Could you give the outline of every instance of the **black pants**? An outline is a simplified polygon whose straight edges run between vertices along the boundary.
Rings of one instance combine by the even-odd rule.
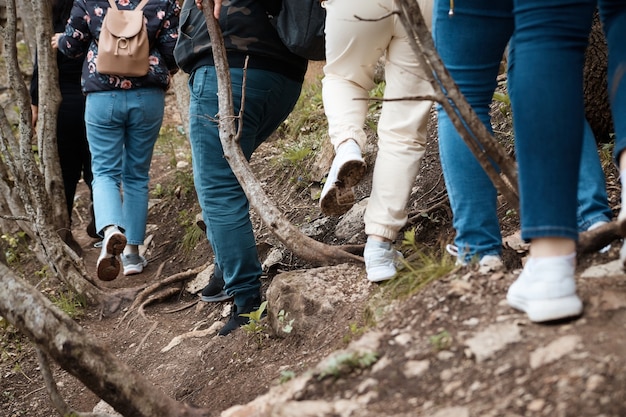
[[[91,157],[86,135],[84,118],[85,98],[81,91],[74,88],[69,91],[62,89],[61,93],[63,98],[58,112],[57,131],[57,142],[68,213],[71,221],[74,198],[78,182],[82,177],[90,190],[90,200],[91,198],[91,185],[93,177],[91,169]]]

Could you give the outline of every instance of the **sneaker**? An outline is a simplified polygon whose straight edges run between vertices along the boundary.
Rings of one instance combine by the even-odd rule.
[[[144,257],[138,254],[134,253],[128,254],[122,254],[121,257],[123,268],[123,274],[126,276],[138,274],[142,273],[145,266],[147,266],[148,262]]]
[[[118,229],[107,236],[103,241],[101,252],[97,262],[97,275],[100,280],[107,281],[114,280],[118,275],[120,268],[120,264],[117,257],[123,250],[126,245],[126,237]]]
[[[201,293],[200,300],[206,302],[218,302],[230,299],[232,296],[228,295],[224,290],[225,283],[223,277],[218,277],[214,275],[216,274],[211,274],[209,282],[204,288]]]
[[[225,336],[229,334],[234,330],[248,323],[250,318],[241,316],[241,314],[247,314],[253,311],[258,310],[261,304],[261,300],[260,295],[249,300],[241,307],[239,307],[235,304],[233,304],[229,320],[221,329],[218,334],[221,336]]]
[[[485,274],[502,270],[504,269],[504,264],[501,257],[498,255],[484,255],[479,261],[479,270],[478,268],[479,273]]]
[[[483,255],[480,259],[478,263],[479,267],[479,272],[484,274],[497,271],[504,269],[504,264],[500,255],[490,254],[488,255]],[[446,245],[446,250],[448,253],[456,258],[455,264],[458,266],[467,266],[469,263],[459,256],[458,247],[452,244]]]
[[[366,164],[362,157],[360,148],[354,140],[348,140],[339,146],[320,196],[320,206],[322,213],[328,216],[338,216],[347,212],[355,204],[355,196],[352,187],[359,183],[365,174],[366,170]]]
[[[582,313],[582,303],[576,293],[576,285],[574,277],[575,266],[567,259],[559,258],[533,258],[529,259],[517,280],[509,288],[506,298],[509,305],[514,308],[525,312],[530,320],[534,322],[543,322],[578,316]]]
[[[374,246],[374,245],[365,243],[364,256],[367,278],[370,282],[378,282],[391,279],[396,275],[398,269],[399,269],[403,266],[402,261],[404,259],[401,253],[391,247],[388,249]]]

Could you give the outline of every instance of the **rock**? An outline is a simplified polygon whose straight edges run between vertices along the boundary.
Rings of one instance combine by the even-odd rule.
[[[343,216],[335,228],[335,236],[341,239],[346,239],[351,244],[365,241],[365,236],[363,222],[364,213],[369,199],[367,198],[357,203],[345,214]]]
[[[517,342],[521,340],[521,335],[518,325],[511,323],[500,323],[489,326],[487,329],[476,334],[465,342],[475,359],[479,363],[489,359],[494,354],[509,344]]]
[[[123,416],[115,411],[114,408],[104,401],[102,400],[93,408],[92,412],[95,414],[100,414],[100,415],[104,414],[107,415],[111,417],[123,417]]]
[[[429,369],[431,363],[427,360],[420,361],[410,361],[406,362],[403,372],[406,378],[415,378],[420,376]]]
[[[593,265],[581,273],[581,278],[601,278],[611,276],[620,276],[624,274],[620,260],[617,260],[603,264]]]
[[[431,414],[427,417],[470,417],[470,413],[468,408],[464,407],[449,407],[440,410],[433,414]]]
[[[539,348],[534,351],[530,354],[530,365],[532,369],[536,369],[539,367],[556,361],[572,352],[578,348],[582,340],[580,336],[576,335],[568,335],[559,338],[545,347]]]
[[[214,264],[210,264],[206,269],[201,272],[193,279],[188,282],[186,286],[187,291],[192,294],[196,294],[200,292],[209,282],[210,278],[214,271]]]
[[[606,383],[606,379],[601,375],[595,374],[589,377],[586,383],[586,389],[587,391],[596,392],[601,392]]]
[[[291,334],[305,334],[310,332],[314,334],[323,330],[333,321],[336,314],[341,314],[341,309],[344,304],[365,303],[370,293],[371,284],[365,279],[362,267],[349,264],[338,265],[338,266],[286,272],[276,275],[273,279],[267,291],[266,296],[268,303],[268,320],[271,327],[278,336],[284,336],[283,328],[286,313],[289,321],[293,320]],[[280,311],[284,312],[281,320]]]

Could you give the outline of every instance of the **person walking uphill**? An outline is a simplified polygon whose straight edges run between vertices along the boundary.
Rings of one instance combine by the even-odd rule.
[[[325,5],[327,14],[325,30],[327,63],[324,68],[323,89],[323,102],[329,126],[329,135],[336,154],[321,194],[320,203],[321,211],[327,215],[342,215],[355,203],[352,188],[365,175],[366,167],[361,152],[367,142],[363,128],[368,108],[369,91],[374,87],[374,71],[380,57],[385,54],[385,100],[428,95],[432,89],[418,63],[401,22],[397,16],[388,16],[396,7],[394,0],[326,0]],[[368,236],[364,252],[367,278],[374,282],[393,278],[402,255],[390,245],[407,221],[406,206],[425,150],[427,135],[427,127],[432,101],[397,100],[383,102],[378,128],[378,153],[375,162],[371,195],[365,213],[365,232]],[[430,24],[433,0],[418,0],[419,5],[426,22]]]
[[[608,74],[610,97],[616,132],[615,156],[623,173],[626,166],[626,126],[623,115],[626,110],[626,86],[622,70],[626,65],[626,2],[618,0],[479,0],[454,4],[445,0],[437,0],[434,25],[435,42],[446,65],[463,78],[456,77],[465,95],[481,93],[490,100],[501,58],[507,43],[511,38],[510,67],[516,69],[509,73],[509,88],[512,106],[516,153],[519,168],[520,210],[522,238],[530,243],[530,255],[521,273],[508,289],[506,299],[510,306],[525,313],[532,322],[545,322],[579,316],[583,310],[583,304],[576,291],[576,246],[579,230],[579,179],[586,127],[584,121],[583,71],[584,56],[594,11],[598,5],[608,44]],[[624,194],[622,190],[622,209],[617,220],[625,225]]]
[[[503,55],[508,47],[508,55],[513,56],[515,51],[515,43],[511,38],[514,28],[510,9],[511,5],[501,1],[498,8],[493,8],[488,1],[481,2],[485,9],[492,9],[493,19],[489,20],[476,13],[477,3],[455,4],[453,16],[449,14],[450,0],[436,0],[433,18],[433,36],[436,48],[450,74],[474,111],[486,127],[491,131],[491,106]],[[477,160],[459,134],[442,106],[437,105],[438,118],[439,152],[442,169],[453,215],[453,224],[456,234],[453,245],[447,245],[448,251],[456,257],[456,263],[461,266],[475,261],[486,270],[504,269],[502,259],[502,240],[497,210],[497,190]],[[598,154],[595,138],[587,121],[583,119],[584,126],[578,187],[577,220],[579,232],[583,232],[610,221],[613,215],[608,203],[604,174]],[[508,78],[512,80],[515,67],[509,58]],[[460,32],[469,34],[459,37]]]
[[[182,8],[179,38],[175,50],[176,59],[181,69],[190,74],[189,136],[191,144],[195,186],[206,227],[207,237],[214,251],[216,268],[222,274],[215,274],[205,290],[213,288],[220,292],[223,283],[214,281],[222,276],[226,293],[235,299],[230,319],[218,334],[226,335],[247,322],[247,318],[240,316],[257,309],[261,305],[260,278],[262,273],[249,213],[249,203],[243,190],[224,156],[218,129],[219,116],[216,70],[206,23],[199,0],[186,0]],[[245,96],[245,108],[242,116],[240,145],[246,158],[250,159],[255,149],[268,138],[289,114],[298,100],[307,66],[306,60],[289,52],[280,40],[267,15],[275,5],[268,1],[248,0],[232,0],[221,4],[221,12],[217,13],[218,1],[214,14],[218,14],[225,45],[232,84],[234,115],[239,113],[242,100]],[[245,91],[242,91],[245,61],[248,59],[245,75]]]
[[[97,68],[98,52],[98,42],[104,18],[111,5],[108,0],[75,0],[65,31],[54,35],[52,45],[71,58],[84,58],[82,74],[82,89],[86,96],[85,122],[92,159],[93,182],[92,182],[96,229],[104,238],[101,253],[97,262],[97,275],[102,280],[111,280],[116,278],[121,267],[117,257],[121,254],[124,275],[140,274],[148,263],[138,252],[138,246],[144,242],[148,207],[148,194],[149,172],[153,150],[163,120],[165,92],[170,84],[170,77],[177,69],[173,54],[177,37],[180,7],[175,0],[148,0],[142,9],[150,46],[148,71],[146,75],[134,77],[100,73]],[[118,0],[116,5],[119,10],[133,10],[139,6],[141,0]]]

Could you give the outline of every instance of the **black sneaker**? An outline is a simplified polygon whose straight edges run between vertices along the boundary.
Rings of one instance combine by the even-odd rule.
[[[218,334],[221,336],[226,336],[234,330],[248,323],[250,318],[241,316],[241,314],[247,314],[252,312],[258,310],[261,304],[261,298],[258,296],[248,300],[244,306],[239,307],[235,304],[232,305],[231,314],[229,320],[219,332]]]
[[[217,277],[213,274],[211,274],[209,282],[204,288],[201,293],[200,300],[206,302],[217,302],[227,300],[231,298],[224,290],[225,283],[222,277]]]

